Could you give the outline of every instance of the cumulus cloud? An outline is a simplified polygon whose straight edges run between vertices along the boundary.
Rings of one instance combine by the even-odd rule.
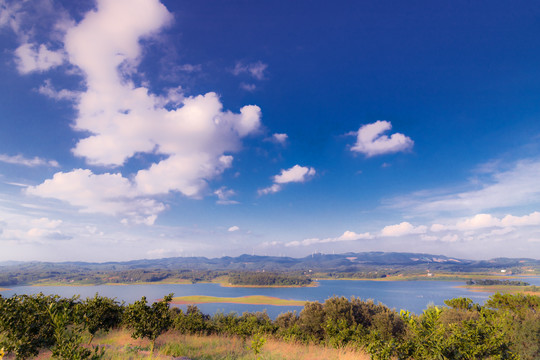
[[[152,223],[159,212],[163,211],[164,205],[151,198],[175,191],[192,198],[200,198],[204,195],[208,182],[232,166],[233,153],[240,150],[242,138],[258,132],[261,126],[261,111],[258,106],[248,105],[241,108],[239,114],[224,109],[218,95],[212,92],[196,96],[186,96],[180,91],[171,91],[164,95],[152,94],[148,87],[135,85],[131,78],[136,74],[142,51],[141,39],[153,36],[172,21],[172,16],[159,0],[98,0],[96,9],[87,13],[79,23],[67,29],[64,44],[69,62],[81,70],[85,78],[86,90],[80,93],[76,105],[78,114],[73,127],[87,136],[81,139],[72,150],[75,155],[84,158],[89,164],[111,167],[120,167],[137,154],[144,153],[156,155],[159,160],[147,168],[141,169],[128,178],[118,173],[95,174],[89,170],[78,169],[71,172],[59,173],[42,184],[28,189],[27,194],[58,199],[79,207],[84,211],[127,216],[126,220],[142,223]],[[53,97],[68,97],[68,93],[55,92],[46,83],[41,92]],[[262,76],[265,66],[249,66],[247,71],[255,77]],[[67,179],[81,181],[89,187],[66,185]]]
[[[42,44],[38,46],[35,44],[30,44],[26,43],[19,46],[15,51],[17,67],[18,71],[22,74],[26,74],[35,71],[39,71],[41,72],[60,65],[64,62],[64,55],[62,52],[49,50],[46,46]]]
[[[284,133],[274,133],[272,136],[272,141],[276,142],[276,143],[284,145],[287,141],[288,137],[288,135]]]
[[[26,193],[30,195],[53,198],[66,202],[79,208],[81,212],[92,213],[102,213],[110,215],[117,215],[124,214],[130,216],[133,222],[150,225],[154,223],[158,214],[165,209],[165,205],[152,199],[141,197],[136,186],[119,173],[93,174],[91,170],[83,169],[77,169],[70,172],[58,172],[50,179],[37,186],[31,186],[26,189]]]
[[[31,216],[10,212],[6,221],[0,220],[0,241],[9,241],[20,244],[25,244],[38,243],[43,244],[51,241],[71,239],[71,236],[65,233],[63,227],[64,222],[59,219],[52,219],[45,217],[38,218]]]
[[[415,142],[408,137],[400,133],[393,133],[390,137],[381,134],[392,128],[391,123],[387,121],[376,121],[375,123],[363,125],[356,133],[357,139],[355,145],[351,147],[351,151],[363,153],[368,157],[390,153],[406,151],[412,149]]]
[[[58,161],[52,160],[48,160],[37,157],[31,158],[27,158],[22,155],[16,155],[12,156],[4,154],[0,154],[0,162],[25,166],[30,167],[42,166],[59,167]]]
[[[228,228],[229,233],[230,232],[234,232],[239,230],[241,229],[237,226],[232,226]]]
[[[481,229],[494,228],[496,227],[501,228],[522,227],[529,226],[540,226],[540,212],[536,211],[527,215],[517,216],[508,214],[501,218],[488,214],[477,214],[471,217],[461,219],[454,224],[445,225],[439,224],[433,224],[430,229],[431,231],[436,232],[452,230],[465,231],[472,231]]]
[[[402,223],[394,225],[385,226],[381,231],[381,236],[392,237],[396,237],[413,234],[421,234],[426,233],[428,227],[421,225],[416,227],[408,222],[402,222]]]
[[[536,211],[533,213],[519,217],[520,216],[507,215],[501,219],[500,223],[504,226],[529,226],[540,225],[540,212]]]
[[[232,72],[233,74],[237,76],[241,74],[246,73],[250,75],[254,78],[258,80],[264,80],[264,73],[268,66],[260,61],[258,62],[247,64],[241,62],[237,62]]]
[[[496,218],[489,214],[478,214],[473,217],[466,219],[457,223],[455,228],[459,230],[471,230],[492,227],[500,225],[500,220]]]
[[[316,244],[332,243],[339,242],[355,241],[360,240],[371,239],[374,237],[368,232],[359,234],[352,231],[345,231],[341,236],[332,238],[323,238],[325,239],[313,238],[305,239],[301,241],[292,241],[285,244],[286,248],[287,247],[308,246]]]
[[[303,182],[307,181],[310,177],[314,176],[316,172],[314,168],[310,167],[305,167],[296,165],[289,169],[283,170],[282,169],[279,175],[274,176],[274,182],[279,184],[283,184],[293,182]]]
[[[258,190],[258,195],[264,195],[278,192],[278,191],[282,190],[282,185],[288,183],[294,182],[298,182],[302,183],[307,181],[313,177],[316,173],[315,169],[311,167],[305,167],[298,165],[296,165],[288,169],[282,169],[280,174],[274,176],[273,178],[274,184],[266,188]]]

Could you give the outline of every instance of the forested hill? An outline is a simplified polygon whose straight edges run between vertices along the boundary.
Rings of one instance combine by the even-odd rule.
[[[85,262],[63,262],[59,263],[45,262],[0,262],[0,272],[36,268],[49,269],[60,268],[64,270],[82,270],[116,271],[135,269],[190,270],[236,271],[250,270],[257,271],[263,270],[272,271],[299,271],[328,272],[332,271],[343,272],[354,272],[386,268],[401,269],[424,269],[466,272],[475,271],[491,271],[517,267],[521,268],[525,267],[540,268],[540,260],[521,258],[501,258],[486,260],[470,260],[437,255],[413,253],[381,252],[365,252],[361,253],[327,254],[316,253],[303,258],[249,255],[245,254],[237,257],[208,258],[204,257],[180,257],[157,259],[145,259],[122,262],[91,263]]]

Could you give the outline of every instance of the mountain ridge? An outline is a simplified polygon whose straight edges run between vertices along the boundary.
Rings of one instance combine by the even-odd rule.
[[[235,257],[225,256],[217,258],[197,257],[172,257],[156,259],[141,259],[125,261],[92,262],[74,261],[54,262],[32,261],[26,262],[14,261],[0,262],[0,271],[9,268],[38,266],[49,267],[77,267],[102,268],[106,270],[139,269],[162,269],[173,270],[177,269],[196,270],[302,270],[309,268],[316,268],[313,270],[337,270],[345,268],[353,268],[391,266],[409,267],[426,266],[430,265],[435,268],[466,268],[471,267],[494,268],[516,266],[540,266],[540,260],[532,258],[510,258],[502,257],[484,260],[474,260],[423,253],[395,252],[387,252],[376,251],[372,252],[349,252],[338,254],[331,254],[315,253],[301,258],[279,256],[257,255],[243,254]]]

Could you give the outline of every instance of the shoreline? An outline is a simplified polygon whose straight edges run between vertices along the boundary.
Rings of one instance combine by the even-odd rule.
[[[483,279],[500,280],[501,278],[508,279],[515,279],[518,277],[514,275],[509,276],[490,274],[478,274],[478,273],[466,275],[462,274],[444,274],[437,274],[432,276],[428,276],[425,274],[417,274],[405,275],[401,274],[388,276],[383,278],[330,278],[320,277],[316,280],[335,280],[358,281],[433,281],[445,281],[454,282],[472,279]],[[533,275],[528,275],[528,277],[537,277]]]
[[[180,279],[176,281],[168,281],[144,282],[120,283],[81,283],[75,282],[71,283],[59,282],[38,282],[22,285],[35,287],[42,286],[96,286],[100,285],[113,286],[145,285],[178,285],[209,284],[218,284],[222,287],[241,288],[295,288],[314,287],[318,287],[319,283],[314,281],[312,284],[303,286],[301,285],[281,285],[277,286],[271,285],[267,286],[263,285],[234,285],[220,281],[202,281],[193,283],[189,280],[184,280]]]
[[[535,285],[529,286],[524,286],[502,285],[491,285],[487,286],[469,285],[464,285],[460,286],[457,286],[457,288],[463,288],[473,292],[501,293],[506,294],[522,294],[529,295],[540,296],[540,291],[532,291],[531,288]],[[540,287],[536,286],[536,288],[540,288]]]
[[[48,281],[37,281],[25,284],[18,284],[21,286],[95,286],[99,285],[116,286],[139,285],[178,285],[205,284],[213,283],[218,284],[222,287],[237,288],[293,288],[316,287],[320,286],[319,281],[331,280],[346,281],[374,281],[378,282],[399,281],[441,281],[456,282],[479,279],[491,279],[495,280],[508,279],[523,279],[529,277],[536,277],[538,276],[529,274],[523,275],[513,275],[485,274],[476,273],[470,274],[435,273],[431,277],[424,274],[405,274],[392,275],[382,278],[353,278],[349,277],[343,278],[332,278],[321,276],[316,278],[310,285],[234,285],[229,283],[221,277],[208,281],[199,281],[195,283],[187,279],[168,279],[152,282],[130,282],[114,283],[110,282],[98,283],[92,283]],[[484,290],[488,292],[492,290]]]
[[[301,288],[314,287],[318,287],[320,284],[317,282],[313,281],[311,284],[307,285],[235,285],[228,283],[220,283],[221,288],[222,287],[235,288]]]
[[[174,297],[170,304],[183,305],[215,303],[226,303],[248,305],[259,305],[282,306],[304,306],[307,301],[301,300],[283,299],[275,297],[259,295],[236,297],[220,297],[200,295],[192,295],[190,296]]]

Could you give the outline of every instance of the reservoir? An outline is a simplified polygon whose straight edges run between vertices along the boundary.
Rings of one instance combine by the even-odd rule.
[[[64,297],[71,297],[79,294],[81,298],[92,297],[97,293],[102,296],[113,298],[120,302],[131,303],[140,299],[144,296],[150,301],[155,301],[170,293],[176,296],[201,295],[225,297],[236,297],[252,295],[264,295],[287,299],[323,302],[333,296],[355,297],[364,300],[373,299],[376,303],[380,302],[391,308],[409,310],[419,315],[429,304],[444,305],[444,300],[459,297],[467,297],[480,304],[484,303],[491,294],[486,292],[474,292],[457,286],[465,285],[463,281],[456,282],[450,281],[372,281],[350,280],[319,280],[319,287],[289,288],[251,288],[223,287],[219,284],[209,283],[202,283],[182,285],[177,284],[111,285],[71,286],[15,286],[0,293],[3,297],[8,297],[14,294],[36,294],[41,292],[47,295],[55,294]],[[217,312],[228,313],[232,311],[240,314],[245,311],[252,312],[266,310],[272,319],[286,311],[300,311],[302,306],[284,306],[229,304],[198,304],[199,309],[206,314],[213,314]],[[523,278],[532,285],[540,285],[540,277]],[[182,309],[186,310],[186,305],[178,305]]]

